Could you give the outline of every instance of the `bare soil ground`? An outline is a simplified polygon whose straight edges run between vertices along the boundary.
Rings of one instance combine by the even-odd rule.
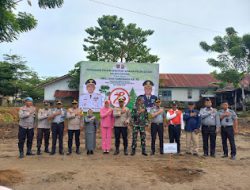
[[[137,153],[134,157],[121,154],[117,156],[113,156],[113,151],[108,155],[103,155],[100,147],[101,141],[99,133],[97,139],[98,146],[94,155],[87,156],[84,148],[83,133],[81,139],[81,155],[72,154],[72,156],[60,155],[51,156],[45,153],[40,156],[25,157],[23,160],[18,159],[17,138],[17,126],[13,125],[3,126],[0,129],[0,184],[18,190],[27,190],[31,189],[42,190],[46,189],[51,190],[61,190],[68,189],[75,190],[79,189],[110,190],[117,190],[134,189],[142,190],[149,189],[194,190],[250,190],[250,125],[247,123],[240,127],[240,134],[236,136],[236,142],[238,153],[236,161],[221,158],[222,153],[221,140],[219,134],[217,140],[217,158],[212,158],[196,157],[184,154],[185,150],[185,135],[182,135],[182,148],[183,154],[179,156],[175,155],[158,155],[145,157],[141,155],[140,146],[137,149]],[[150,136],[148,132],[147,137],[147,146],[148,154],[150,151]],[[65,132],[64,145],[65,153],[67,149],[67,136]],[[168,143],[167,133],[166,129],[164,140]],[[36,152],[36,139],[34,139],[34,146],[33,151]],[[202,145],[200,142],[200,154],[202,154]],[[129,138],[129,145],[131,145],[131,135]]]

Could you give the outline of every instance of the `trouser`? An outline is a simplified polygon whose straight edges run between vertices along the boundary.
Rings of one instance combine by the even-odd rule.
[[[164,130],[163,127],[163,123],[158,123],[160,124],[154,123],[152,123],[151,126],[151,150],[154,154],[155,150],[155,144],[157,133],[158,133],[160,145],[160,152],[163,153],[163,134]]]
[[[205,155],[208,155],[209,150],[208,146],[208,142],[210,138],[210,155],[215,155],[216,139],[216,126],[207,126],[203,125],[202,128],[202,132],[203,146],[203,150]]]
[[[62,153],[63,151],[63,138],[64,128],[64,124],[63,122],[61,123],[52,123],[52,128],[51,126],[52,132],[52,152],[53,154],[56,150],[56,146],[57,138],[59,139],[59,152]]]
[[[102,127],[101,131],[102,133],[102,150],[104,151],[108,150],[108,152],[111,148],[111,138],[112,128],[110,127]]]
[[[222,126],[221,128],[221,132],[222,142],[224,155],[228,155],[228,152],[227,139],[229,139],[229,141],[231,148],[231,156],[235,156],[236,154],[236,148],[234,136],[234,131],[233,126]]]
[[[174,143],[174,141],[177,145],[177,153],[180,153],[180,143],[181,129],[181,125],[172,125],[170,124],[168,128],[169,136],[169,141],[170,143]]]
[[[75,144],[77,149],[79,149],[80,145],[80,137],[79,139],[80,135],[80,129],[78,130],[68,130],[68,148],[70,152],[72,149],[72,145],[73,137],[75,134]]]
[[[115,144],[116,150],[119,150],[120,142],[120,135],[122,135],[123,140],[124,150],[127,150],[128,145],[127,128],[128,127],[114,127],[115,139]]]
[[[198,148],[199,136],[198,132],[197,134],[194,132],[186,132],[186,151],[190,153],[198,153]]]
[[[46,128],[38,128],[37,131],[37,148],[40,150],[42,143],[43,138],[44,138],[45,146],[45,150],[48,150],[49,144],[50,133],[50,129]]]
[[[23,148],[24,148],[25,139],[27,138],[27,152],[31,152],[33,139],[34,135],[34,131],[33,127],[32,129],[26,129],[20,126],[19,125],[18,140],[18,144],[19,152],[22,153],[24,152]]]
[[[145,151],[146,145],[146,137],[145,126],[135,125],[133,126],[132,139],[132,149],[135,150],[137,146],[137,138],[138,132],[140,132],[141,144],[142,151]]]

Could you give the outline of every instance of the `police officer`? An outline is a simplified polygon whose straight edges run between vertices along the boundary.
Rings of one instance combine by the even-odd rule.
[[[130,112],[128,108],[124,106],[124,97],[121,97],[118,99],[119,103],[119,107],[114,108],[113,114],[115,122],[114,125],[115,143],[115,147],[116,149],[114,153],[114,155],[118,155],[119,153],[120,139],[120,135],[122,135],[124,148],[124,155],[128,155],[128,149],[127,151],[128,143],[128,139],[127,135],[128,131],[128,127],[130,120]]]
[[[52,150],[50,154],[50,155],[54,155],[56,151],[56,146],[57,136],[59,140],[59,153],[60,155],[64,155],[63,148],[63,140],[64,126],[64,122],[66,115],[67,112],[66,111],[63,107],[62,109],[62,103],[61,101],[57,101],[56,104],[56,109],[55,107],[52,111],[52,115],[50,117],[52,120],[51,128],[52,132]]]
[[[231,148],[231,159],[234,160],[236,159],[236,147],[235,142],[234,135],[238,133],[238,121],[236,113],[233,110],[229,109],[229,105],[227,101],[223,101],[222,104],[222,109],[218,111],[218,116],[220,120],[221,131],[221,135],[223,148],[224,155],[221,157],[225,158],[228,157],[228,152],[227,139],[229,139],[229,141]]]
[[[216,127],[219,127],[219,118],[217,115],[217,110],[214,108],[212,108],[212,103],[210,99],[206,97],[205,102],[205,107],[200,110],[201,121],[202,127],[202,132],[203,146],[204,156],[207,157],[209,152],[208,144],[209,138],[210,140],[210,155],[211,157],[215,157],[216,138]]]
[[[49,146],[50,130],[51,124],[49,120],[49,116],[51,115],[51,110],[49,107],[49,103],[45,101],[44,104],[44,108],[39,109],[38,112],[38,118],[37,135],[37,155],[39,155],[41,154],[41,150],[42,140],[44,137],[45,147],[44,152],[49,153]]]
[[[166,115],[165,111],[161,106],[160,108],[161,102],[161,100],[160,99],[156,99],[155,104],[156,105],[152,108],[150,113],[152,117],[151,126],[151,155],[154,155],[155,153],[155,145],[156,137],[157,133],[158,133],[160,145],[160,154],[163,154],[163,141],[164,125],[166,122]]]
[[[153,107],[155,102],[157,98],[155,95],[152,95],[152,89],[154,85],[154,84],[151,80],[147,80],[143,82],[144,90],[145,94],[143,96],[144,102],[145,108],[146,106],[148,113],[152,107]]]
[[[131,122],[133,127],[132,138],[132,148],[131,155],[134,156],[136,151],[137,143],[137,137],[139,131],[140,133],[141,145],[142,151],[142,155],[147,156],[146,149],[146,135],[145,128],[148,124],[149,120],[148,119],[148,113],[146,107],[144,106],[143,97],[141,96],[139,96],[136,101],[134,108],[132,109],[131,116]]]
[[[34,128],[36,113],[36,109],[33,105],[33,99],[30,97],[28,97],[24,99],[25,103],[25,105],[19,109],[19,123],[18,142],[19,154],[19,158],[23,158],[24,156],[24,152],[23,148],[24,148],[25,139],[27,138],[27,151],[26,155],[29,156],[34,155],[32,152],[32,145],[34,133]]]
[[[72,108],[69,108],[67,112],[68,126],[68,151],[67,155],[70,155],[72,152],[72,144],[73,136],[75,135],[76,153],[79,154],[80,154],[80,138],[79,140],[80,134],[80,127],[84,126],[83,125],[83,111],[79,108],[78,107],[78,102],[75,100],[73,100],[72,103]]]
[[[88,111],[86,110],[91,109],[96,112],[97,111],[99,111],[102,106],[102,99],[103,99],[101,94],[93,92],[95,91],[96,81],[93,79],[88,79],[85,83],[88,93],[85,93],[80,96],[80,102],[79,104],[83,111]]]

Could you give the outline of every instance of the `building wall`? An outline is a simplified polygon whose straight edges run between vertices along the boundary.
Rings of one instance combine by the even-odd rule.
[[[54,95],[56,90],[65,90],[74,91],[74,89],[70,89],[68,86],[68,83],[70,79],[68,78],[64,78],[66,79],[63,79],[54,83],[48,84],[49,85],[45,86],[44,91],[44,99],[49,101],[54,100],[55,100],[55,99]]]
[[[166,101],[171,101],[175,100],[185,102],[191,101],[195,101],[196,102],[200,100],[200,95],[201,89],[199,88],[161,88],[159,94],[162,94],[161,98]],[[190,90],[193,92],[191,93],[192,97],[190,98],[188,98],[188,91]],[[205,89],[208,91],[209,95],[210,93],[213,94],[213,91],[210,89]],[[171,98],[169,97],[164,96],[164,94],[171,94]],[[162,93],[162,91],[169,91],[172,93]]]

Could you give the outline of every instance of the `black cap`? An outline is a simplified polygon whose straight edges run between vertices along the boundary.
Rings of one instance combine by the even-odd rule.
[[[225,103],[229,104],[230,103],[226,100],[224,100],[221,102],[222,104]]]
[[[59,99],[56,103],[57,105],[61,105],[62,103]]]
[[[138,96],[136,100],[138,101],[139,100],[144,100],[144,99],[143,95],[139,95],[141,96]]]
[[[143,82],[143,86],[154,86],[154,84],[151,80],[147,80]]]
[[[206,98],[205,101],[211,101],[211,99],[210,98]]]
[[[173,101],[172,104],[172,106],[177,106],[177,101]]]
[[[188,101],[188,105],[195,105],[195,102],[191,102],[193,101],[189,102]]]
[[[124,102],[125,100],[125,98],[123,97],[119,97],[118,102]]]
[[[73,100],[72,103],[73,104],[78,104],[77,100]]]
[[[91,84],[95,84],[96,86],[96,81],[93,79],[88,79],[85,83],[85,85]]]
[[[155,101],[155,103],[157,103],[161,102],[160,98],[157,98]]]

